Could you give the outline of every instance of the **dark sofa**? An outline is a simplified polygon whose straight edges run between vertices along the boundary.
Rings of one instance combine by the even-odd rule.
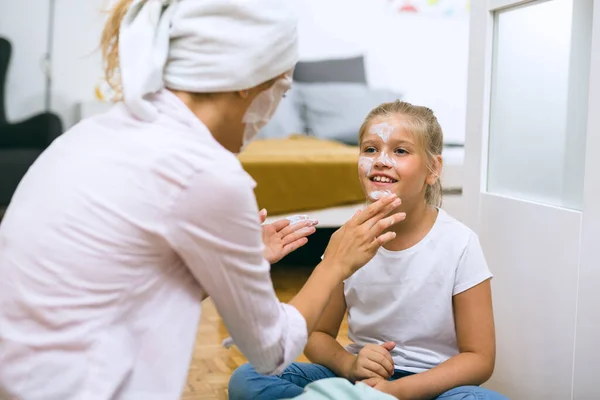
[[[0,37],[0,210],[7,206],[18,184],[30,166],[45,148],[58,136],[63,132],[63,126],[61,120],[55,113],[43,112],[32,116],[22,121],[12,122],[7,121],[5,107],[5,90],[7,74],[12,50],[11,44],[7,39]]]

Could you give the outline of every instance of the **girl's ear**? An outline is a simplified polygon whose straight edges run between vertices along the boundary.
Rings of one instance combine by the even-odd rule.
[[[435,184],[438,179],[440,179],[440,178],[442,171],[443,164],[443,160],[441,155],[436,155],[433,160],[432,167],[427,177],[426,182],[430,186]]]

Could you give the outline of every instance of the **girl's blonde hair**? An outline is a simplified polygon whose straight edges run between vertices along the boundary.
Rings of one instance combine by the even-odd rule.
[[[433,172],[434,169],[435,157],[442,154],[443,146],[443,133],[440,125],[432,110],[426,107],[413,105],[407,102],[397,100],[393,102],[384,103],[374,109],[368,114],[360,128],[359,133],[359,144],[362,140],[370,125],[373,119],[379,117],[392,117],[400,115],[406,117],[408,125],[408,129],[414,136],[425,152],[426,156],[426,161],[429,171]],[[427,187],[425,195],[425,200],[426,204],[439,208],[442,204],[442,186],[439,176],[435,183]]]
[[[119,34],[121,22],[134,0],[117,0],[109,11],[109,14],[102,33],[100,47],[104,64],[104,73],[106,81],[115,93],[115,100],[121,99],[122,94],[122,90],[119,72]]]

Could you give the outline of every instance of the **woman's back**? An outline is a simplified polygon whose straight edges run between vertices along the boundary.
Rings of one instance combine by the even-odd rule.
[[[157,398],[176,397],[183,384],[199,318],[200,300],[207,295],[170,244],[175,202],[197,174],[207,174],[207,191],[220,189],[213,184],[215,175],[229,180],[238,175],[248,183],[246,189],[251,195],[252,184],[234,156],[219,145],[204,126],[171,94],[163,92],[155,101],[162,113],[160,119],[153,124],[142,123],[131,117],[123,105],[116,105],[109,113],[84,121],[55,141],[30,169],[18,189],[0,229],[0,359],[14,366],[0,374],[0,385],[30,398],[112,398],[116,390],[143,388]],[[166,367],[156,374],[156,358]],[[47,384],[50,378],[56,383],[51,390]]]

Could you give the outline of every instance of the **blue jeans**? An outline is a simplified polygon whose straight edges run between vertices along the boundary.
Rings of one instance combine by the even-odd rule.
[[[312,382],[322,379],[336,377],[334,373],[325,367],[317,364],[303,363],[292,363],[282,374],[273,376],[259,374],[250,364],[244,364],[234,371],[229,383],[229,400],[265,400],[288,399],[301,395],[305,386]],[[477,386],[461,386],[448,391],[436,398],[440,400],[508,400],[505,396]],[[412,374],[404,371],[396,370],[391,380],[399,379]]]

